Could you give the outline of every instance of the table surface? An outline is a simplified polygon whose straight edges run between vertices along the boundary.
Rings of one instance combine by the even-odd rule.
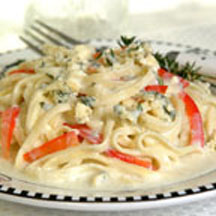
[[[133,211],[121,212],[84,212],[68,211],[49,209],[34,207],[17,204],[4,201],[0,201],[0,215],[3,216],[72,216],[70,215],[77,216],[97,216],[101,215],[106,216],[132,216],[136,213],[136,216],[216,216],[216,208],[215,204],[216,202],[216,198],[213,199],[206,199],[206,200],[188,204],[186,204],[179,206],[174,206],[165,208],[146,210]]]
[[[152,29],[149,31],[144,32],[142,28],[135,28],[130,30],[136,34],[148,39],[162,40],[176,42],[185,44],[189,44],[195,46],[212,50],[216,50],[216,22],[212,21],[209,19],[205,22],[200,24],[196,22],[189,23],[185,19],[185,26],[183,22],[178,26],[174,26],[170,27],[167,25],[165,30],[160,29],[158,30]],[[103,213],[104,216],[115,215],[123,215],[130,216],[134,215],[134,213],[138,216],[144,215],[153,216],[175,216],[179,215],[184,216],[188,215],[191,216],[203,216],[216,215],[216,197],[214,198],[208,199],[192,203],[185,204],[180,206],[176,206],[168,207],[161,209],[155,209],[132,212],[126,212],[108,213],[110,212]],[[0,201],[0,215],[3,216],[52,216],[60,216],[78,215],[76,216],[85,215],[91,216],[96,215],[101,215],[101,212],[95,213],[74,212],[68,211],[49,209],[27,206],[22,205],[9,202],[5,201]],[[21,42],[20,42],[16,34],[8,34],[8,37],[14,38],[15,42],[11,47],[11,44],[5,44],[5,34],[3,39],[0,37],[0,52],[8,49],[22,47],[26,46]],[[145,19],[143,16],[138,16],[130,20],[130,24],[138,23]]]

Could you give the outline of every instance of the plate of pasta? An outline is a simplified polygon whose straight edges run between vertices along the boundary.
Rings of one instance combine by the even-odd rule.
[[[215,195],[216,162],[216,98],[214,94],[214,52],[168,42],[139,40],[134,37],[121,36],[120,40],[93,40],[89,44],[75,46],[71,49],[52,45],[43,45],[43,56],[39,56],[29,49],[17,50],[0,55],[0,144],[0,198],[16,202],[44,207],[92,211],[101,210],[105,211],[152,208],[195,200]]]

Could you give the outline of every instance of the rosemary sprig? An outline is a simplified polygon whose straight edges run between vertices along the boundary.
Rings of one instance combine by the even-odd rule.
[[[104,58],[105,62],[107,66],[113,66],[113,64],[116,60],[116,56],[114,50],[106,47],[107,48],[104,48],[97,50],[98,54],[96,58],[95,59],[96,61],[102,58]],[[131,37],[121,36],[119,41],[117,41],[117,42],[121,48],[122,48],[126,49],[124,48],[128,47],[135,42],[136,37],[135,36]],[[134,51],[139,49],[139,45],[136,45],[138,46],[128,48],[128,51]]]
[[[135,41],[136,37],[135,36],[131,37],[121,36],[120,39],[120,41],[118,41],[119,46],[122,48],[128,47],[129,46]]]
[[[161,67],[172,73],[182,77],[190,81],[198,80],[203,76],[197,73],[201,70],[201,68],[196,66],[195,63],[196,62],[191,63],[187,62],[186,64],[182,65],[181,65],[176,61],[176,57],[178,56],[173,57],[173,56],[171,57],[170,53],[163,55],[157,52],[157,53],[154,54],[154,56],[158,62],[160,66]]]

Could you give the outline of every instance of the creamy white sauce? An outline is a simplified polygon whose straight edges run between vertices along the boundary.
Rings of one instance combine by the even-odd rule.
[[[93,191],[102,193],[107,191],[111,192],[118,193],[118,191],[132,191],[139,188],[143,191],[148,191],[160,187],[165,187],[174,184],[185,182],[195,178],[198,178],[211,172],[216,170],[216,152],[207,152],[202,154],[199,153],[186,156],[178,162],[173,164],[173,167],[166,170],[160,171],[156,171],[152,174],[148,175],[144,178],[142,182],[132,184],[128,184],[121,185],[111,179],[98,187],[93,186],[89,186],[83,179],[84,178],[76,179],[75,185],[72,180],[72,182],[65,182],[60,179],[59,184],[56,184],[52,185],[52,182],[47,183],[41,182],[29,177],[15,169],[13,165],[3,159],[0,159],[0,172],[6,175],[17,179],[22,181],[26,181],[30,183],[37,183],[41,185],[52,186],[56,186],[64,188],[71,189],[77,191],[86,192]],[[105,178],[102,175],[101,178]]]

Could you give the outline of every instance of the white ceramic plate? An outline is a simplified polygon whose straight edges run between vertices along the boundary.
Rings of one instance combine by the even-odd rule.
[[[185,181],[166,186],[154,188],[145,191],[141,189],[130,191],[121,191],[117,193],[113,192],[94,193],[76,191],[72,190],[55,187],[50,187],[25,180],[12,177],[9,173],[0,173],[0,198],[6,200],[24,204],[50,208],[66,209],[84,211],[120,211],[144,209],[154,208],[185,203],[186,202],[190,202],[216,195],[216,171],[213,170],[207,174]],[[180,52],[179,61],[196,61],[198,65],[202,65],[202,70],[208,73],[214,73],[215,59],[216,52],[212,52],[208,50],[203,50],[199,48],[194,48],[188,45],[176,44],[158,41],[149,41],[152,45],[154,50],[162,52],[161,53],[173,50]],[[29,49],[17,50],[0,55],[0,68],[19,59],[31,59],[39,56]],[[109,40],[105,41],[101,40],[96,40],[92,42],[95,46],[112,45],[113,41]]]

